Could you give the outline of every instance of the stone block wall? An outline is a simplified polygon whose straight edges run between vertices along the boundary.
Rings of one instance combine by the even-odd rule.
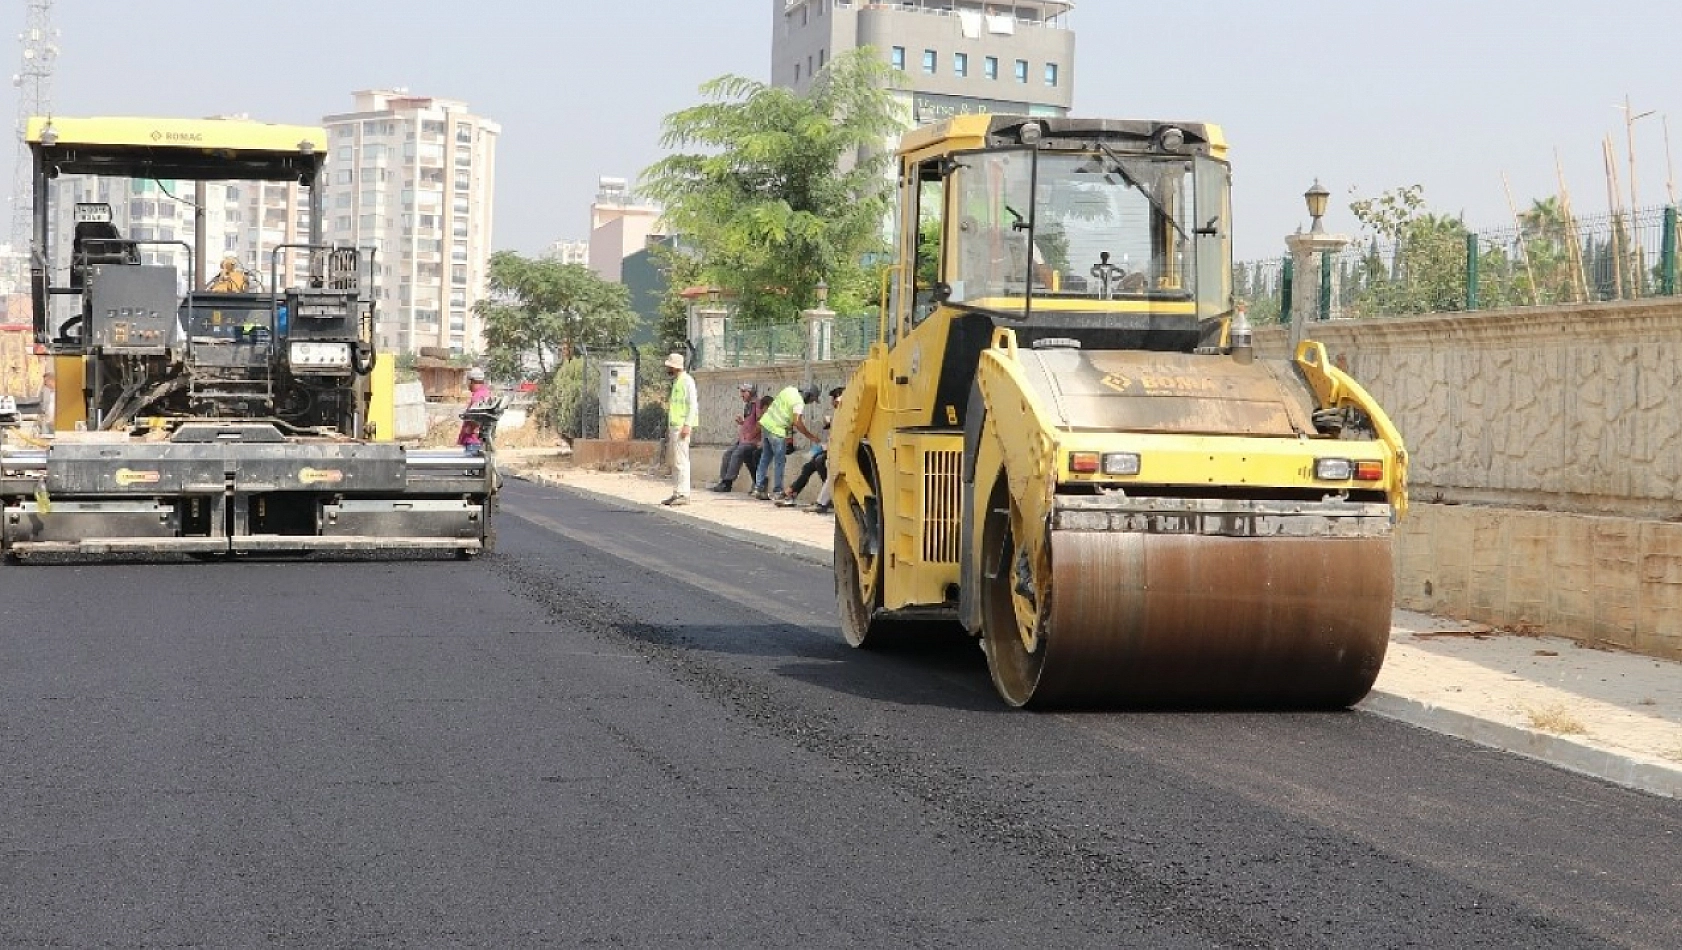
[[[1325,344],[1329,357],[1364,385],[1398,424],[1410,452],[1413,495],[1418,499],[1540,507],[1551,510],[1663,519],[1682,516],[1682,407],[1674,397],[1682,383],[1682,300],[1662,300],[1515,309],[1488,313],[1336,322],[1310,325],[1309,336]],[[1265,353],[1283,355],[1284,331],[1270,326],[1257,335]]]
[[[734,443],[738,430],[736,422],[742,404],[737,386],[743,382],[755,384],[759,395],[774,395],[788,385],[801,386],[806,380],[805,364],[786,364],[766,367],[696,370],[694,374],[700,399],[700,432],[691,440],[697,444],[728,445]],[[824,392],[847,383],[860,361],[855,359],[812,363],[812,380]],[[828,404],[820,399],[821,408]]]

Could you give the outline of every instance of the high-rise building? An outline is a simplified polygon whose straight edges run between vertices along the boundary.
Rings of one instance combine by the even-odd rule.
[[[552,242],[544,252],[542,256],[547,259],[556,261],[562,264],[570,264],[588,266],[590,245],[588,240],[572,240],[560,239]]]
[[[878,50],[898,74],[896,87],[906,100],[910,116],[917,123],[938,121],[956,114],[986,112],[1056,116],[1069,114],[1074,86],[1075,33],[1067,26],[1073,0],[897,0],[888,3],[857,0],[773,0],[772,84],[803,92],[837,53],[868,46]]]
[[[482,323],[473,307],[484,294],[491,247],[495,154],[500,125],[470,112],[463,101],[413,95],[401,88],[354,92],[354,110],[323,119],[329,131],[329,171],[325,192],[328,241],[376,249],[375,274],[380,296],[376,331],[379,348],[412,353],[423,347],[443,347],[459,354],[484,350]]]

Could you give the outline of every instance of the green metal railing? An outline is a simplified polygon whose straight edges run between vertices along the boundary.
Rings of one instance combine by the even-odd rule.
[[[878,338],[879,320],[877,313],[854,315],[837,315],[829,320],[827,335],[820,331],[816,346],[808,353],[808,325],[798,318],[787,323],[739,328],[728,320],[722,335],[697,341],[695,365],[701,368],[725,368],[799,363],[808,360],[862,358]]]
[[[1418,229],[1409,240],[1390,244],[1371,242],[1351,246],[1318,262],[1321,276],[1317,316],[1327,318],[1334,289],[1343,316],[1355,317],[1472,311],[1512,307],[1675,296],[1679,293],[1678,208],[1668,206],[1570,219],[1561,214],[1533,213],[1519,226],[1471,231],[1443,219]],[[1234,293],[1249,302],[1252,323],[1276,322],[1287,312],[1292,276],[1288,260],[1238,262],[1233,269]]]

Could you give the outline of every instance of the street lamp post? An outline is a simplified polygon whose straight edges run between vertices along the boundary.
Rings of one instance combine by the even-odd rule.
[[[1330,320],[1333,313],[1332,278],[1332,256],[1352,241],[1347,235],[1327,233],[1324,229],[1323,219],[1329,205],[1330,193],[1316,178],[1313,185],[1302,195],[1312,220],[1307,233],[1299,231],[1285,239],[1291,256],[1293,274],[1297,285],[1289,312],[1290,346],[1293,354],[1303,338],[1303,327],[1307,322]]]

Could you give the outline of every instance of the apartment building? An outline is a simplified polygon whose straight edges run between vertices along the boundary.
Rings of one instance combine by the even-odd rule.
[[[328,241],[374,249],[379,308],[376,330],[378,347],[389,351],[416,352],[422,347],[442,347],[459,354],[483,352],[483,326],[473,307],[484,294],[492,239],[496,146],[501,131],[497,122],[472,114],[464,102],[412,94],[401,88],[356,91],[352,111],[323,118],[329,133],[329,169],[325,193]]]
[[[803,92],[837,53],[866,46],[878,49],[898,75],[896,85],[914,122],[929,123],[965,113],[988,112],[1054,116],[1067,115],[1073,102],[1075,35],[1068,22],[1073,0],[897,0],[888,3],[863,0],[771,0],[773,12],[772,84]]]
[[[591,207],[590,235],[587,264],[591,270],[604,280],[617,283],[622,281],[624,261],[628,258],[647,249],[650,240],[663,234],[660,209],[643,203],[631,190],[625,178],[604,177],[599,179],[597,196]]]
[[[570,264],[587,266],[589,262],[590,241],[584,240],[573,240],[562,239],[551,242],[542,255],[546,259],[557,261],[562,264]]]

